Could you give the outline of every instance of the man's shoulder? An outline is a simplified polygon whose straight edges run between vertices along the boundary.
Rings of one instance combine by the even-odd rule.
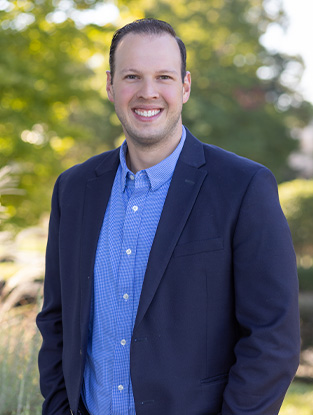
[[[215,145],[203,143],[204,149],[206,155],[206,159],[211,165],[216,167],[220,169],[221,168],[228,170],[236,170],[246,172],[259,170],[261,168],[266,168],[265,166],[251,159],[244,157],[232,152],[221,148]]]
[[[117,166],[119,158],[119,149],[115,149],[94,156],[88,159],[81,163],[75,165],[71,167],[66,170],[59,176],[59,180],[63,182],[68,182],[85,181],[96,177],[101,174],[107,170],[110,170]]]
[[[204,144],[207,162],[208,171],[212,173],[210,176],[215,178],[214,180],[217,182],[218,186],[222,186],[230,191],[244,191],[252,182],[256,186],[265,186],[265,183],[269,183],[276,188],[276,179],[272,172],[265,166],[255,161],[241,156],[213,145]]]
[[[249,186],[252,184],[258,188],[270,185],[272,189],[276,189],[277,184],[274,176],[268,168],[257,162],[211,144],[207,144],[197,139],[189,132],[188,139],[189,143],[184,155],[184,161],[188,160],[188,156],[192,152],[198,156],[190,156],[194,159],[201,160],[196,166],[206,172],[206,182],[211,189],[213,185],[218,192],[222,191],[229,194],[238,195],[245,193]]]
[[[195,145],[196,142],[198,147],[202,147],[204,153],[205,163],[210,170],[214,169],[221,172],[222,171],[226,174],[232,174],[236,173],[241,174],[252,174],[261,169],[269,170],[265,166],[255,161],[239,155],[232,152],[224,149],[215,145],[206,143],[199,140],[195,137],[188,131],[189,139],[191,139]]]

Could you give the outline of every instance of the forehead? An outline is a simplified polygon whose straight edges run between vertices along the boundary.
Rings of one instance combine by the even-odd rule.
[[[130,33],[121,39],[115,52],[115,66],[117,71],[122,70],[128,67],[153,67],[156,69],[167,66],[180,71],[181,59],[179,47],[175,38],[166,33],[158,35],[144,34],[136,34]]]

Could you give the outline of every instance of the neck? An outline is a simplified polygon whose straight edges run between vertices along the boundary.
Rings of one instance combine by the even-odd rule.
[[[175,149],[179,143],[181,138],[181,134],[174,139],[168,140],[165,142],[161,142],[156,145],[152,146],[142,146],[136,145],[133,140],[126,138],[128,149],[126,157],[126,162],[129,169],[134,173],[151,167],[159,163],[170,155]]]

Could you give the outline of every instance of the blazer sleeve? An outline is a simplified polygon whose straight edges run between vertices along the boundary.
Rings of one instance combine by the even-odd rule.
[[[242,202],[233,239],[233,262],[236,318],[239,325],[239,339],[235,348],[236,362],[230,370],[229,381],[224,392],[223,415],[247,414],[252,415],[274,415],[278,413],[286,392],[294,376],[299,363],[300,338],[298,302],[298,285],[296,261],[289,228],[280,206],[275,178],[268,169],[261,167],[251,180]]]
[[[49,233],[46,254],[46,268],[44,290],[44,301],[42,310],[37,317],[37,325],[42,335],[43,341],[39,354],[40,389],[44,398],[43,409],[43,415],[66,415],[70,414],[70,410],[63,376],[62,363],[63,336],[62,323],[61,286],[59,268],[59,222],[60,218],[59,203],[59,178],[56,183],[52,198],[52,207],[49,225]]]

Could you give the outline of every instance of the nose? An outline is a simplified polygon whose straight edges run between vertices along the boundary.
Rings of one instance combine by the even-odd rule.
[[[148,100],[151,99],[155,99],[159,97],[159,92],[158,94],[157,86],[153,80],[147,79],[143,79],[137,94],[137,97],[140,98]]]

